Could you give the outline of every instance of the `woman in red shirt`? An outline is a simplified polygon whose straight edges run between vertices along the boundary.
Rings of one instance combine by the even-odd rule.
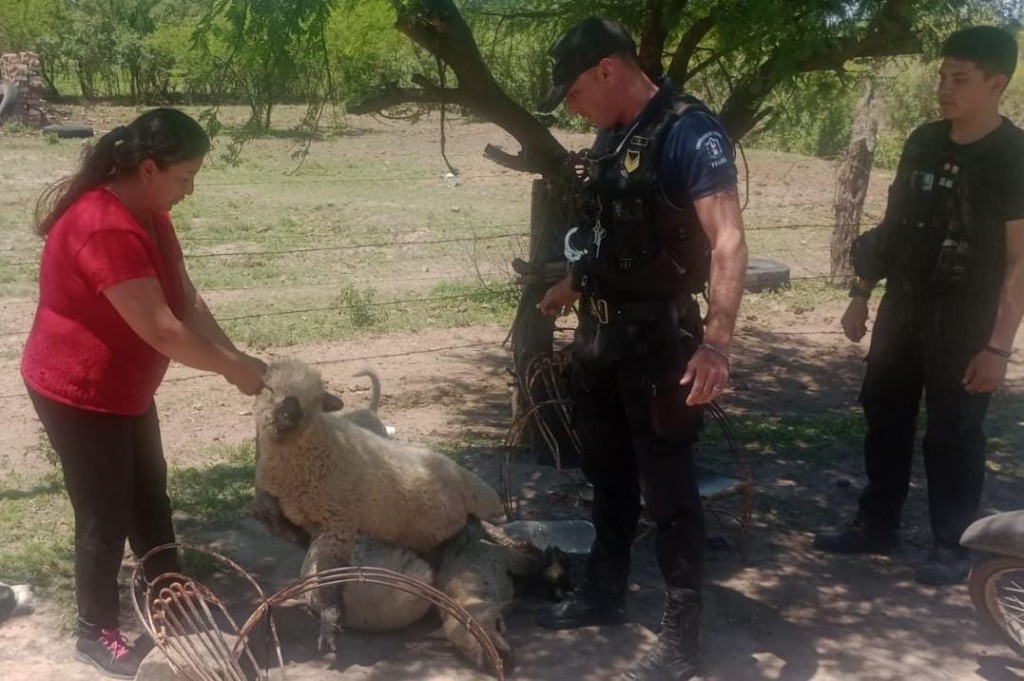
[[[40,270],[40,296],[34,323],[23,354],[21,371],[37,413],[58,456],[75,515],[75,579],[79,618],[76,657],[117,678],[133,678],[141,661],[119,632],[118,576],[126,537],[137,556],[159,545],[175,541],[154,395],[171,361],[220,374],[247,396],[260,392],[265,364],[239,351],[222,331],[188,277],[168,211],[193,191],[193,181],[209,148],[209,139],[197,122],[180,111],[166,108],[146,112],[126,127],[116,128],[98,140],[76,175],[51,188],[40,201],[38,232],[45,239]],[[179,570],[176,555],[164,551],[145,567],[150,576]]]

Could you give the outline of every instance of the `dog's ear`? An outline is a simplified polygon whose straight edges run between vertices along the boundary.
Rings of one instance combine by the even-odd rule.
[[[342,398],[329,392],[325,392],[322,402],[322,410],[327,413],[340,411],[345,407]]]

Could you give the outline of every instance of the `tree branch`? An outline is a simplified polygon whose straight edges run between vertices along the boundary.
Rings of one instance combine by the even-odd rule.
[[[522,146],[522,169],[551,177],[558,174],[568,153],[544,125],[505,93],[496,82],[484,61],[470,29],[451,0],[420,0],[414,8],[399,13],[397,27],[406,36],[451,67],[459,81],[460,105],[507,130]]]
[[[643,71],[652,79],[657,79],[663,75],[662,55],[667,34],[667,28],[665,20],[665,0],[646,0],[646,9],[640,31],[640,39],[638,49],[639,62]]]
[[[884,57],[919,53],[922,48],[919,37],[915,34],[911,14],[911,0],[888,0],[873,18],[863,35],[838,39],[829,49],[817,52],[794,65],[788,60],[788,46],[781,46],[746,79],[733,90],[722,109],[720,116],[731,137],[739,139],[751,130],[760,118],[758,112],[765,100],[779,83],[795,73],[841,68],[844,63],[855,58]]]
[[[715,21],[710,15],[700,18],[690,26],[680,41],[674,53],[667,72],[670,78],[681,87],[692,78],[701,70],[706,67],[707,62],[691,71],[690,66],[693,56],[704,38],[715,27]]]

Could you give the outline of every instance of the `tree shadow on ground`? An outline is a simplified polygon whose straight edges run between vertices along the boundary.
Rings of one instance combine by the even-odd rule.
[[[734,389],[725,402],[753,468],[756,490],[752,546],[745,561],[733,552],[710,552],[707,572],[705,649],[711,679],[813,679],[991,678],[981,650],[1002,650],[994,636],[978,626],[964,586],[938,590],[914,583],[913,571],[932,544],[927,519],[926,484],[918,445],[911,492],[904,513],[905,550],[894,558],[829,556],[811,549],[813,533],[842,524],[855,512],[857,495],[864,482],[861,450],[863,419],[857,400],[868,342],[855,346],[836,334],[802,335],[747,329],[735,347]],[[1017,455],[1024,451],[1021,417],[1024,412],[1024,371],[1017,367],[1006,387],[994,397],[987,424],[990,462],[982,513],[1024,508],[1024,471]],[[662,586],[654,561],[653,540],[641,539],[635,553],[630,601],[634,620],[649,629],[657,630]],[[457,418],[470,430],[478,423],[499,423],[510,414],[508,393],[473,395],[469,385]],[[715,465],[730,466],[730,456],[723,439],[709,426],[697,456]],[[551,474],[534,472],[518,481],[527,502],[537,499],[544,485],[553,483]],[[536,659],[557,655],[556,639],[538,633],[529,639]],[[482,450],[470,457],[471,464],[492,480],[498,452]],[[488,371],[503,371],[510,359],[497,351],[474,358]],[[586,516],[586,507],[547,509],[548,517]]]
[[[939,590],[915,584],[912,571],[930,544],[922,466],[918,460],[905,515],[906,551],[894,557],[835,557],[811,549],[812,533],[848,519],[863,481],[859,447],[864,428],[856,400],[862,370],[861,349],[832,337],[807,337],[747,331],[736,350],[735,390],[726,403],[754,469],[756,489],[753,536],[745,560],[733,550],[708,551],[703,638],[706,679],[752,680],[984,678],[993,681],[1016,677],[1015,661],[997,656],[1006,649],[978,626],[963,586]],[[629,598],[631,626],[548,633],[533,622],[537,611],[550,605],[533,599],[518,604],[508,618],[509,637],[520,658],[514,679],[609,679],[648,649],[659,624],[662,584],[656,566],[653,537],[647,535],[636,544]],[[282,635],[296,678],[332,676],[343,679],[486,678],[464,664],[444,642],[431,635],[429,619],[414,630],[386,636],[342,636],[340,658],[322,656],[315,648],[316,624],[300,605],[280,610]],[[433,378],[408,386],[404,399],[416,401],[442,400],[468,441],[484,432],[491,441],[510,419],[510,398],[503,378],[509,357],[498,349],[464,357],[470,370],[447,382]],[[1020,416],[1024,411],[1024,389],[1019,377],[994,399],[989,423],[991,462],[985,500],[985,511],[1024,508],[1023,470],[1013,453],[1022,450]],[[204,527],[196,536],[232,554],[269,591],[296,577],[302,551],[271,537],[249,518],[229,528]],[[584,517],[586,505],[554,504],[546,492],[566,475],[522,461],[515,467],[514,488],[524,513],[539,517]],[[491,446],[472,446],[454,455],[495,484],[502,451]],[[712,463],[730,461],[725,441],[710,428],[698,455]],[[224,472],[228,482],[241,485],[252,469]],[[255,600],[238,600],[239,613],[255,607]],[[470,373],[487,375],[487,381],[464,378]],[[200,510],[210,504],[199,498],[191,505]],[[199,510],[195,527],[203,527]]]

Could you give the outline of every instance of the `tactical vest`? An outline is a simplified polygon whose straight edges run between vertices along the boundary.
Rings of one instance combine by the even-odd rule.
[[[940,122],[923,127],[908,141],[902,163],[903,171],[890,192],[890,206],[886,214],[893,216],[887,251],[889,286],[913,293],[996,293],[1001,286],[1005,266],[1005,240],[1002,222],[991,212],[998,197],[989,195],[998,172],[1005,172],[997,160],[1007,139],[1002,129],[967,147],[959,147],[951,142],[949,122]]]
[[[571,234],[566,240],[566,254],[570,261],[577,260],[574,268],[578,285],[589,294],[619,301],[678,297],[703,291],[708,281],[710,260],[710,244],[701,227],[691,201],[677,207],[668,198],[659,176],[665,140],[673,125],[688,112],[709,110],[695,98],[680,93],[662,92],[648,107],[617,148],[588,153],[587,179],[583,191],[586,216],[582,222],[591,226],[581,234]]]

